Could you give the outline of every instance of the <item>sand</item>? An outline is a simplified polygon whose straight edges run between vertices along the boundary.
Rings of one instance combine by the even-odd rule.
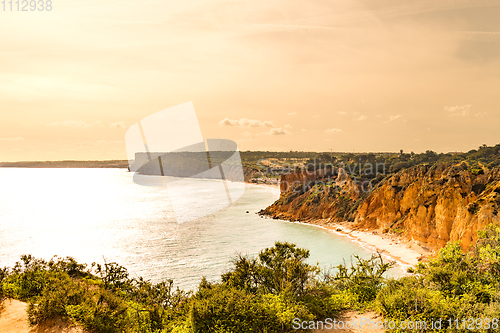
[[[364,230],[353,230],[350,222],[333,223],[329,223],[325,221],[318,221],[318,225],[333,233],[346,237],[371,252],[380,252],[382,256],[390,260],[394,260],[406,273],[406,269],[417,264],[421,260],[431,255],[430,251],[421,247],[417,244],[413,242],[404,240],[396,235],[392,234],[383,234],[379,231]]]
[[[31,328],[28,323],[27,308],[28,307],[27,303],[12,299],[4,301],[4,308],[0,315],[0,332],[5,333],[88,333],[81,328],[72,326],[60,320],[49,320],[41,324]]]
[[[379,315],[372,311],[364,313],[360,313],[355,311],[346,311],[336,320],[342,322],[350,327],[354,323],[354,328],[345,328],[341,329],[340,327],[329,329],[317,329],[312,331],[315,333],[328,333],[332,332],[345,333],[376,333],[385,332],[385,329],[377,327],[375,323],[382,322],[384,321],[383,317]],[[361,323],[365,323],[369,321],[374,323],[371,325],[367,324],[361,325]]]

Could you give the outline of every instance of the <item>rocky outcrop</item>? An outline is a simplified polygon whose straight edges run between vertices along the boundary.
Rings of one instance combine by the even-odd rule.
[[[362,189],[366,184],[350,177],[344,170],[335,168],[331,170],[326,170],[322,169],[312,172],[304,171],[283,175],[280,184],[281,194],[279,200],[272,205],[261,211],[260,214],[265,215],[269,215],[275,218],[288,220],[305,222],[318,219],[332,219],[336,221],[354,220],[356,209],[366,195]]]
[[[407,239],[412,240],[435,250],[440,248],[450,241],[461,241],[462,247],[467,249],[476,239],[476,231],[491,223],[500,223],[498,213],[500,206],[500,172],[499,168],[473,173],[466,163],[456,164],[422,165],[403,170],[389,177],[371,180],[369,186],[348,176],[340,170],[330,176],[330,185],[314,185],[314,183],[325,179],[325,175],[317,174],[305,176],[297,173],[281,177],[285,184],[300,180],[307,185],[297,191],[292,187],[282,184],[280,200],[261,212],[274,217],[295,221],[308,221],[316,219],[327,219],[331,221],[351,221],[354,228],[377,230],[386,233],[395,233]]]

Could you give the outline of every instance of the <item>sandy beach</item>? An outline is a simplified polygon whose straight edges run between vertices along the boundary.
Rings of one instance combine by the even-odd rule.
[[[332,233],[345,237],[371,252],[375,253],[380,252],[384,258],[396,261],[396,263],[405,273],[408,267],[416,265],[419,261],[432,254],[432,253],[413,242],[404,240],[395,235],[389,234],[383,234],[378,231],[366,230],[353,230],[351,222],[328,222],[328,220],[316,220],[305,224],[320,227]]]
[[[368,230],[357,230],[353,229],[353,223],[349,222],[331,222],[327,219],[315,220],[307,222],[303,222],[303,224],[312,225],[328,230],[328,231],[345,237],[371,252],[379,252],[387,259],[396,261],[397,264],[405,273],[408,268],[417,264],[421,260],[431,255],[432,252],[420,246],[414,242],[408,241],[403,239],[397,235],[393,234],[384,234],[380,231]],[[268,186],[279,190],[281,184],[267,184],[249,183],[255,185]]]

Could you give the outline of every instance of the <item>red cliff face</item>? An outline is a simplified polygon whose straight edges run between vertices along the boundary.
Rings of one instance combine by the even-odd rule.
[[[341,169],[336,169],[329,172],[323,170],[319,170],[315,172],[302,172],[285,175],[282,176],[280,185],[281,191],[280,199],[272,205],[260,212],[277,218],[295,221],[308,221],[314,219],[319,219],[332,218],[339,221],[354,219],[354,207],[360,203],[362,195],[361,184],[354,181]]]
[[[460,240],[463,247],[467,248],[476,240],[476,231],[491,223],[500,223],[498,212],[500,205],[500,169],[494,169],[486,173],[476,175],[469,171],[466,164],[462,163],[458,165],[441,165],[431,168],[423,166],[408,169],[393,176],[379,188],[369,195],[358,210],[355,222],[358,226],[381,229],[385,231],[396,230],[401,231],[406,238],[425,243],[435,249],[442,247],[449,241]]]
[[[476,240],[476,231],[491,223],[500,223],[498,212],[500,207],[500,172],[498,168],[479,174],[473,174],[465,163],[455,165],[443,164],[432,167],[426,166],[418,166],[403,170],[381,182],[368,192],[363,191],[362,185],[341,172],[332,179],[331,185],[319,185],[296,189],[282,184],[282,192],[279,200],[263,212],[281,219],[306,221],[314,219],[328,219],[332,221],[352,221],[355,228],[376,229],[386,232],[394,232],[400,234],[405,238],[420,242],[434,249],[442,247],[449,241],[460,240],[463,247],[467,248]],[[318,174],[303,176],[300,173],[282,176],[282,182],[313,181],[324,180],[325,176]]]

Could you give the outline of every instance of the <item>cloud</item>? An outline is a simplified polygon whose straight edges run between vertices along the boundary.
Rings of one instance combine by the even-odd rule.
[[[480,112],[482,113],[476,113],[475,116],[478,117],[483,117],[487,115],[489,113],[485,112]]]
[[[67,121],[59,122],[53,122],[47,125],[50,126],[56,126],[71,127],[75,127],[86,128],[91,126],[91,125],[84,122],[85,121],[77,120],[65,120]]]
[[[125,128],[126,126],[125,122],[123,121],[117,121],[119,122],[112,123],[111,122],[110,127],[119,128]]]
[[[236,120],[232,120],[227,117],[226,118],[220,121],[219,124],[221,126],[238,126],[239,124],[240,123]]]
[[[449,113],[449,116],[468,116],[472,105],[465,105],[461,106],[445,106],[444,109],[445,110]]]
[[[500,41],[500,32],[496,31],[461,31],[457,32],[460,38],[466,40],[480,41],[491,42],[495,42]]]
[[[329,26],[313,25],[304,25],[282,24],[251,24],[247,26],[248,32],[259,33],[277,32],[288,31],[308,32],[321,31],[338,31],[338,28]]]
[[[222,119],[219,123],[220,126],[232,126],[253,127],[276,127],[272,121],[265,121],[255,120],[244,118],[238,119],[240,120],[227,118]]]
[[[338,128],[329,128],[331,129],[327,129],[326,128],[325,133],[336,133],[343,132],[343,130]]]
[[[287,135],[292,133],[282,128],[272,128],[269,132],[259,133],[256,135]]]
[[[306,132],[307,130],[308,129],[302,128],[301,131]]]
[[[345,115],[348,113],[344,111],[338,111],[337,113],[340,115]]]
[[[393,115],[389,116],[389,119],[385,121],[386,123],[391,122],[398,120],[400,120],[402,117],[402,115]]]
[[[251,136],[252,134],[248,132],[243,132],[242,135],[245,136]]]
[[[271,131],[267,133],[270,135],[283,135],[292,134],[286,130],[282,128],[274,128],[270,130]]]
[[[22,137],[7,137],[5,138],[0,138],[0,141],[9,141],[14,142],[18,141],[22,141],[25,139]]]
[[[292,126],[288,124],[287,123],[284,127],[288,129],[291,129],[292,127]]]
[[[297,112],[292,112],[287,114],[289,115],[287,116],[293,116],[297,114]]]
[[[361,115],[357,117],[353,120],[358,121],[362,121],[367,119],[367,117],[363,115]]]
[[[109,144],[107,143],[114,144],[121,143],[124,141],[120,140],[109,140],[111,141],[105,140],[99,140],[95,142],[98,144]]]

